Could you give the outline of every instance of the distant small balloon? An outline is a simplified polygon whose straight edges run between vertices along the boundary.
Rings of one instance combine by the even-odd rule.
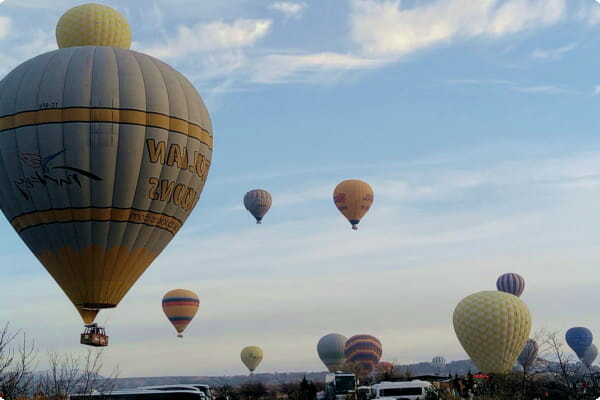
[[[525,282],[524,278],[520,275],[515,273],[505,273],[498,278],[496,284],[498,290],[501,291],[512,294],[518,297],[523,293],[525,286]]]
[[[358,180],[346,180],[339,183],[334,190],[333,195],[334,202],[339,211],[346,217],[351,224],[354,230],[358,229],[357,225],[370,208],[374,199],[374,194],[370,185],[364,181]]]
[[[332,333],[322,337],[317,344],[317,348],[318,356],[328,369],[331,372],[342,370],[346,360],[344,352],[344,348],[347,338],[340,334]]]
[[[247,346],[242,349],[241,354],[241,359],[245,366],[249,369],[251,373],[258,367],[263,358],[263,351],[260,347],[256,346]]]
[[[526,371],[534,364],[537,359],[538,353],[539,348],[537,342],[533,339],[529,338],[526,343],[518,358],[519,363]]]
[[[164,295],[162,302],[162,307],[165,314],[178,333],[178,337],[183,337],[182,333],[186,328],[196,314],[200,304],[198,296],[192,291],[184,289],[176,289],[168,292]]]
[[[446,360],[443,356],[436,356],[434,357],[433,357],[431,362],[433,365],[442,367],[445,366],[447,361]]]
[[[592,343],[593,337],[592,332],[588,328],[582,327],[574,327],[567,330],[565,337],[566,341],[569,346],[576,354],[581,360],[584,356],[585,352]]]
[[[243,200],[245,208],[255,217],[257,224],[260,224],[263,218],[270,208],[272,203],[272,198],[269,192],[265,190],[261,189],[255,189],[246,193]]]
[[[596,358],[598,354],[598,350],[596,346],[592,343],[586,350],[582,359],[582,361],[587,368],[591,368],[591,366]]]
[[[375,365],[375,370],[377,371],[381,371],[386,372],[391,371],[394,367],[395,366],[391,363],[386,361],[381,361]]]

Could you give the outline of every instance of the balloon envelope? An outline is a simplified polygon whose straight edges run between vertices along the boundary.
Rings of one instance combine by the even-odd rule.
[[[270,208],[272,203],[272,198],[269,192],[265,190],[259,189],[255,189],[246,193],[243,200],[245,208],[255,217],[257,223],[261,223],[261,221],[264,216]]]
[[[374,194],[372,189],[368,183],[360,180],[346,180],[339,183],[334,190],[333,195],[334,202],[339,211],[348,219],[352,226],[352,229],[357,229],[357,225],[372,205],[374,198]]]
[[[519,363],[526,371],[534,364],[537,359],[539,349],[536,341],[530,338],[526,343],[518,358]]]
[[[531,315],[525,303],[515,296],[501,291],[483,291],[465,297],[456,307],[453,314],[453,323],[455,332],[462,346],[472,360],[483,373],[503,373],[510,370],[516,361],[526,342],[531,329]]]
[[[84,309],[80,307],[76,307],[77,310],[85,324],[89,325],[93,323],[99,311],[99,310]]]
[[[371,373],[375,366],[380,360],[382,353],[382,346],[380,341],[376,337],[365,334],[359,334],[351,337],[345,342],[344,353],[347,361],[351,363],[355,363],[359,365],[365,374]]]
[[[151,263],[177,233],[197,203],[208,173],[212,151],[212,139],[210,118],[200,96],[188,80],[168,65],[147,55],[119,48],[86,46],[61,49],[40,55],[18,66],[0,82],[0,200],[3,212],[22,239],[50,273],[75,306],[89,309],[114,308]]]
[[[595,344],[592,343],[585,351],[583,356],[582,361],[586,366],[588,368],[590,368],[596,358],[598,354],[598,350]]]
[[[505,273],[498,278],[496,284],[498,290],[512,294],[518,297],[521,295],[524,290],[525,286],[525,282],[524,278],[520,275],[515,273]]]
[[[99,4],[89,3],[71,8],[64,13],[59,20],[56,27],[56,39],[59,48],[79,46],[102,46],[117,47],[125,49],[129,49],[132,38],[130,26],[125,17],[113,8]]]
[[[377,363],[374,368],[376,371],[389,372],[393,370],[394,369],[394,365],[392,363],[384,361],[381,361]]]
[[[347,338],[340,334],[332,333],[322,337],[317,344],[317,348],[318,356],[331,373],[343,369],[343,366],[346,361],[344,353],[344,348]]]
[[[171,323],[179,334],[178,336],[182,337],[181,333],[184,331],[195,315],[197,313],[200,303],[198,296],[192,291],[185,289],[174,289],[165,294],[162,300],[162,305],[163,311]]]
[[[258,367],[263,358],[263,351],[260,347],[256,346],[248,346],[243,348],[241,352],[241,359],[245,366],[252,372]]]
[[[441,356],[435,356],[434,358],[433,356],[431,363],[434,365],[442,367],[445,366],[446,362],[446,361],[445,357]]]
[[[567,343],[580,359],[582,359],[584,355],[585,351],[592,343],[593,337],[592,332],[588,328],[582,327],[574,327],[567,330],[565,337]]]

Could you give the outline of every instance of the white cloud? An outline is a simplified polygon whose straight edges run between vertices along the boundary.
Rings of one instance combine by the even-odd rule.
[[[386,55],[402,55],[437,44],[450,42],[455,39],[463,37],[496,37],[556,23],[566,16],[566,0],[477,0],[437,0],[427,5],[413,8],[403,8],[400,1],[353,0],[351,17],[352,35],[355,42],[365,51],[371,54]]]
[[[6,38],[11,30],[12,25],[11,23],[11,19],[8,17],[4,16],[0,16],[0,40]]]
[[[576,48],[576,43],[572,43],[570,44],[553,49],[549,49],[545,50],[537,49],[532,52],[532,58],[537,59],[557,59]]]
[[[299,16],[306,6],[306,3],[281,2],[275,2],[270,5],[269,8],[282,12],[286,17],[295,17]]]
[[[180,25],[174,38],[167,38],[167,44],[146,48],[141,51],[158,58],[171,59],[185,57],[193,53],[222,51],[242,48],[252,46],[267,34],[271,25],[271,21],[266,19],[239,19],[230,24],[220,21],[205,23],[199,23],[191,27]]]
[[[271,83],[292,80],[298,80],[302,81],[319,79],[319,73],[326,73],[375,68],[385,64],[384,60],[372,58],[365,58],[348,54],[328,52],[304,54],[275,54],[262,57],[256,60],[252,66],[250,74],[250,81],[260,83]],[[330,74],[327,79],[331,79]]]

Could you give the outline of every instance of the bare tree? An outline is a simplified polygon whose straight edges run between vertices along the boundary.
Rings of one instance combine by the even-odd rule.
[[[118,373],[118,369],[116,369],[107,377],[103,377],[101,374],[103,366],[102,355],[102,351],[95,351],[89,348],[83,359],[69,354],[61,355],[57,353],[49,353],[49,368],[39,379],[37,392],[49,400],[58,400],[67,398],[71,394],[76,393],[89,394],[96,391],[102,393],[107,393],[113,390],[116,384],[116,380]]]
[[[10,400],[27,395],[32,381],[32,368],[37,354],[34,342],[28,342],[25,333],[19,331],[12,333],[9,327],[9,323],[6,323],[0,331],[0,391],[6,400]],[[22,340],[16,349],[11,345],[18,336],[22,336]]]
[[[564,350],[564,345],[557,331],[555,331],[546,333],[546,342],[551,354],[551,359],[553,358],[556,362],[556,367],[550,368],[549,372],[553,373],[561,385],[566,388],[570,396],[576,399],[578,398],[577,388],[575,386],[574,382],[572,383],[573,378],[579,373],[579,366],[575,363],[572,355],[567,355]]]

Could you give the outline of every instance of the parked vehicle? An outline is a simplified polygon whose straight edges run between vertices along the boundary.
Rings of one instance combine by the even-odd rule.
[[[325,376],[325,400],[358,400],[357,393],[357,378],[353,373],[333,372],[335,373],[330,373]]]
[[[118,390],[107,393],[75,394],[69,396],[69,400],[201,400],[206,399],[205,395],[200,391],[184,390],[170,390],[166,389],[162,390],[138,389],[131,389],[129,390]]]
[[[418,400],[425,399],[428,391],[433,388],[432,384],[430,382],[418,380],[411,380],[413,381],[397,382],[389,382],[385,381],[372,385],[371,389],[373,399],[382,400]]]

